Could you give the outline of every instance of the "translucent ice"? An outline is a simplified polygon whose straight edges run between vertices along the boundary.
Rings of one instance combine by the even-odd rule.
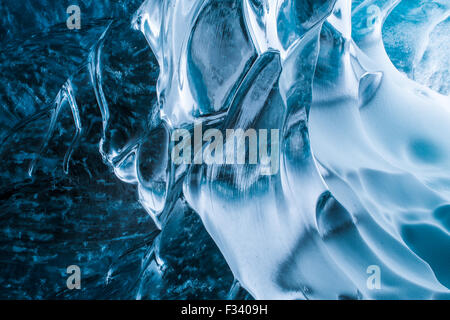
[[[121,181],[136,185],[138,199],[161,232],[143,260],[138,298],[147,282],[161,289],[162,275],[173,260],[171,242],[176,243],[186,231],[183,226],[193,220],[190,214],[195,212],[224,257],[235,278],[229,297],[236,297],[241,286],[257,299],[437,299],[450,297],[450,143],[447,136],[450,132],[449,65],[448,46],[450,5],[449,1],[346,0],[146,0],[134,14],[130,25],[137,31],[130,33],[129,25],[112,22],[103,30],[82,67],[64,83],[54,102],[45,112],[53,112],[48,133],[30,168],[36,167],[39,156],[49,144],[61,106],[69,105],[76,131],[64,160],[65,170],[85,128],[80,110],[80,94],[74,88],[82,74],[88,76],[101,116],[100,154]],[[195,139],[200,123],[205,130],[274,130],[279,134],[265,141],[267,154],[259,157],[258,163],[177,163],[171,152],[180,135],[194,138],[183,140],[198,159],[213,142]],[[141,40],[136,34],[144,36],[153,53],[150,57],[137,49]],[[266,159],[276,157],[279,170],[268,175]],[[233,140],[223,142],[225,150],[234,150]]]
[[[174,128],[208,118],[220,111],[226,111],[216,126],[222,129],[281,129],[280,173],[268,177],[261,174],[261,165],[202,164],[189,167],[183,183],[183,194],[190,205],[200,216],[206,228],[220,249],[237,279],[255,298],[435,298],[449,293],[450,243],[448,225],[443,218],[449,199],[450,146],[445,134],[450,124],[449,99],[409,79],[393,65],[385,50],[382,35],[383,23],[400,1],[359,1],[352,7],[350,1],[192,1],[182,4],[175,1],[147,1],[138,13],[137,20],[159,60],[161,70],[158,87],[162,118]],[[418,1],[407,5],[401,13],[407,15],[410,28],[417,31],[409,46],[410,54],[403,60],[413,71],[418,69],[428,47],[427,42],[436,25],[449,15],[448,3]],[[374,265],[380,268],[382,287],[374,290],[368,284],[368,271]],[[431,85],[446,87],[447,77],[443,82]],[[400,22],[394,28],[404,28]]]

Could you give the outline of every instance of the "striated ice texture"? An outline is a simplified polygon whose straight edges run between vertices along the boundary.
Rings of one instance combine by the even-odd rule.
[[[51,198],[38,196],[37,188],[51,184],[69,200],[89,206],[89,195],[102,198],[107,214],[91,232],[103,234],[115,220],[121,231],[107,239],[87,241],[102,250],[89,249],[79,264],[92,262],[95,255],[109,262],[90,267],[91,284],[102,283],[102,290],[84,291],[81,297],[176,298],[337,299],[450,299],[450,290],[450,69],[450,2],[422,0],[146,0],[117,17],[93,23],[79,41],[82,52],[67,62],[68,75],[56,74],[51,86],[39,83],[45,72],[36,70],[38,86],[22,87],[3,83],[5,102],[1,123],[3,171],[2,210],[11,215],[26,203],[29,215],[36,217]],[[172,157],[175,134],[180,128],[193,135],[201,122],[203,129],[279,130],[278,141],[269,140],[269,157],[275,155],[280,170],[267,176],[267,163],[226,164],[218,163],[177,164]],[[58,268],[75,263],[58,252],[72,243],[66,238],[53,258],[40,254],[36,243],[11,248],[7,245],[20,241],[5,226],[2,235],[10,239],[2,250],[2,260],[13,254],[13,261],[26,266],[23,251],[35,260],[46,259]],[[58,295],[45,290],[3,293],[5,297],[72,297],[57,285]],[[37,228],[43,246],[58,242],[50,225],[45,232],[31,224],[23,228]],[[208,144],[193,138],[195,158],[207,151]],[[1,55],[3,65],[12,58],[13,45]],[[373,287],[373,270],[378,270],[379,286]],[[0,273],[3,286],[10,289],[5,273]],[[54,173],[58,161],[66,175]],[[11,264],[8,269],[30,278]],[[53,142],[57,131],[65,142]],[[18,167],[27,166],[28,179]],[[109,174],[102,166],[101,160],[112,170]],[[60,213],[64,204],[52,210]],[[135,242],[120,242],[127,237]],[[11,33],[2,33],[7,40]]]

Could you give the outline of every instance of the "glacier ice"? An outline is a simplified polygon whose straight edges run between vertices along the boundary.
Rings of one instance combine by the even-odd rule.
[[[236,278],[255,298],[432,298],[448,294],[448,272],[450,247],[447,228],[432,212],[446,205],[448,194],[448,145],[444,137],[450,120],[448,116],[449,99],[409,79],[393,65],[385,50],[382,37],[382,25],[399,1],[365,1],[354,6],[348,1],[220,1],[192,1],[188,3],[147,1],[138,13],[140,30],[145,34],[162,67],[158,90],[163,120],[175,127],[194,121],[209,111],[210,116],[225,109],[221,128],[282,128],[281,172],[268,178],[260,174],[257,165],[193,165],[188,169],[183,182],[183,194],[189,204],[201,217],[206,228],[220,249]],[[413,26],[423,33],[416,38],[418,52],[434,26],[448,16],[449,8],[443,3],[421,3],[406,13],[421,10],[431,17],[421,26]],[[366,284],[366,268],[376,264],[383,273],[383,288],[371,291]],[[228,74],[228,68],[245,75],[235,92],[229,90],[229,80],[235,83],[243,77]],[[418,237],[422,232],[438,242],[432,243]],[[211,29],[220,35],[210,42],[210,31],[198,32]],[[224,11],[231,12],[225,24],[221,18]],[[257,56],[247,72],[247,67],[256,50]],[[410,55],[418,60],[423,53],[415,52]],[[223,85],[218,87],[212,79],[220,79]],[[201,57],[202,65],[190,57]],[[204,101],[212,95],[221,99]],[[224,90],[233,100],[223,98]],[[222,57],[231,58],[226,64]]]
[[[163,274],[178,263],[171,253],[187,245],[181,239],[188,227],[197,230],[191,215],[195,213],[223,256],[235,279],[227,297],[234,298],[242,294],[241,287],[258,299],[450,299],[450,144],[446,136],[449,131],[450,119],[448,35],[450,11],[449,1],[350,0],[145,0],[128,21],[110,22],[99,32],[83,64],[70,76],[42,114],[51,113],[50,124],[39,151],[31,158],[30,175],[51,142],[62,107],[68,105],[75,131],[65,152],[63,167],[70,176],[69,162],[85,131],[87,112],[80,108],[86,100],[96,101],[101,116],[101,136],[98,142],[100,156],[122,182],[135,186],[137,199],[160,231],[142,259],[136,298],[162,296]],[[271,156],[279,149],[279,171],[271,175],[263,174],[264,164],[175,163],[170,155],[178,129],[194,132],[198,122],[206,129],[276,129],[280,131],[279,141],[269,141]],[[380,288],[373,289],[368,283],[373,265],[380,269]],[[201,153],[208,147],[201,141],[194,141],[193,149]],[[145,37],[152,54],[145,54],[139,32]],[[202,231],[194,231],[199,241],[207,241]],[[12,129],[17,131],[27,125],[23,123]],[[212,268],[207,262],[201,268]]]

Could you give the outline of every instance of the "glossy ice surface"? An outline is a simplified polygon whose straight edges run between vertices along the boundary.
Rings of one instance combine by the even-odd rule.
[[[7,267],[0,271],[1,297],[38,298],[232,298],[285,299],[450,299],[450,100],[449,95],[450,4],[449,0],[359,0],[149,0],[85,5],[92,21],[75,33],[51,22],[62,18],[42,16],[40,33],[20,31],[11,20],[20,5],[7,4],[1,35],[5,44],[0,60],[6,78],[1,81],[1,212],[5,222],[1,228],[0,257]],[[279,149],[279,170],[273,175],[262,174],[266,164],[176,164],[173,160],[174,134],[179,128],[192,132],[200,121],[205,129],[279,130],[279,141],[270,141],[270,153]],[[65,288],[65,268],[73,263],[85,268],[83,289],[75,293]],[[201,154],[207,146],[194,140],[194,150]],[[373,269],[380,283],[373,287]],[[22,1],[28,11],[32,2]]]

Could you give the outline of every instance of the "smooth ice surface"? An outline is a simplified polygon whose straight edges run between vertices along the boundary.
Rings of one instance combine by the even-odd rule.
[[[70,176],[71,194],[51,212],[55,215],[67,203],[92,201],[75,191],[101,198],[108,213],[94,231],[100,232],[115,220],[125,231],[107,239],[99,254],[90,246],[78,261],[91,261],[94,254],[110,262],[89,269],[93,283],[102,283],[104,287],[91,297],[121,297],[120,284],[128,290],[122,296],[137,298],[246,298],[246,291],[256,299],[441,299],[450,297],[450,105],[449,90],[450,2],[446,0],[357,0],[149,0],[125,7],[112,19],[92,24],[84,35],[79,35],[82,52],[72,57],[58,50],[71,64],[61,67],[68,75],[55,73],[53,81],[42,83],[42,71],[33,70],[34,80],[21,80],[13,69],[9,74],[16,85],[3,84],[5,107],[1,117],[3,174],[4,211],[12,214],[24,206],[33,218],[47,201],[34,190],[62,176],[54,188],[62,193]],[[278,141],[269,141],[268,157],[276,154],[280,169],[273,175],[264,174],[268,165],[259,159],[258,164],[176,164],[172,158],[173,137],[179,128],[193,134],[198,123],[207,129],[279,130]],[[65,264],[63,255],[36,252],[32,242],[17,248],[5,246],[3,255],[24,260],[23,251],[34,260]],[[44,297],[53,295],[30,288],[4,295],[20,297]],[[29,223],[43,242],[56,243],[51,227],[44,231]],[[1,56],[3,67],[13,60],[13,43]],[[371,287],[371,270],[380,270],[380,288]],[[208,145],[193,139],[193,150],[202,155]],[[10,43],[17,32],[13,24],[8,32],[1,33]],[[16,270],[18,283],[30,275],[8,266],[8,270]],[[10,227],[3,229],[3,236],[16,241]],[[106,264],[104,285],[97,274]],[[59,160],[66,177],[54,170]],[[65,142],[57,144],[53,140],[57,132]],[[123,237],[132,237],[133,241],[121,246]],[[92,188],[82,180],[97,181]],[[109,176],[102,163],[112,168]],[[43,47],[29,40],[36,50]],[[101,246],[99,238],[90,243]],[[72,246],[67,240],[60,247]],[[41,22],[47,29],[48,19]]]
[[[450,124],[449,99],[409,79],[393,65],[385,50],[382,37],[382,26],[399,1],[367,1],[353,4],[342,1],[190,1],[188,5],[173,1],[146,1],[139,14],[140,27],[165,69],[160,72],[158,92],[164,121],[175,127],[193,122],[195,118],[226,109],[221,129],[281,129],[281,169],[279,174],[268,177],[261,174],[258,165],[194,165],[189,169],[183,183],[183,193],[191,207],[199,213],[206,228],[220,249],[237,279],[255,298],[432,298],[449,293],[450,240],[447,227],[435,212],[444,210],[449,200],[449,145],[445,135]],[[408,46],[409,54],[403,61],[411,65],[412,76],[417,73],[419,63],[438,50],[426,46],[436,26],[447,18],[450,11],[447,2],[409,2],[401,12],[409,18],[410,29],[418,31]],[[367,270],[373,265],[379,266],[383,277],[381,290],[371,290],[367,284]],[[435,89],[438,85],[434,79],[445,78],[441,86],[445,91],[446,79],[435,67],[423,81]],[[228,82],[242,79],[228,72],[228,68],[246,74],[237,90],[229,92]],[[199,30],[215,30],[218,35],[211,44],[208,31],[198,34]],[[257,56],[249,70],[240,66],[247,66],[256,51]],[[222,15],[226,11],[230,17],[223,24]],[[232,99],[223,99],[225,88]],[[219,60],[226,56],[231,58],[229,63]],[[220,79],[223,84],[217,88],[215,79]],[[403,22],[390,29],[401,28]]]

